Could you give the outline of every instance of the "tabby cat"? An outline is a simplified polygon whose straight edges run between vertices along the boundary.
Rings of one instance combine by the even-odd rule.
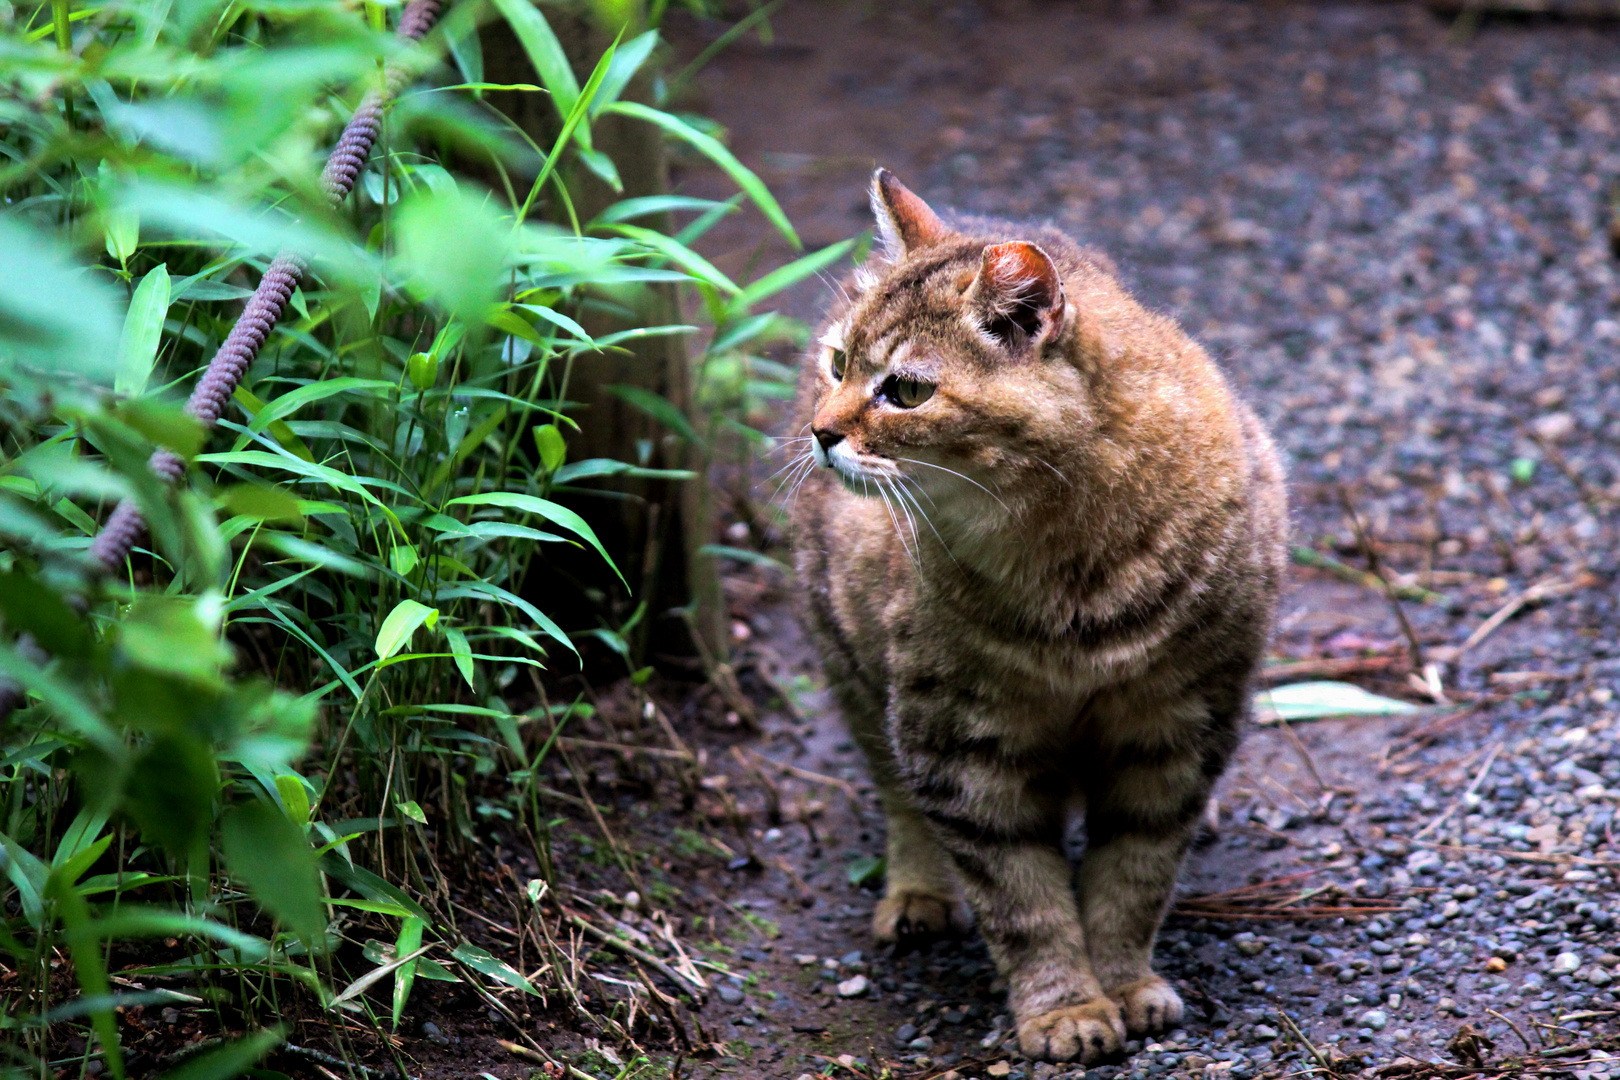
[[[1150,969],[1152,945],[1195,826],[1239,736],[1253,672],[1266,644],[1284,564],[1284,476],[1270,439],[1203,350],[1172,321],[1142,309],[1100,263],[1060,232],[964,219],[953,229],[887,171],[877,170],[871,197],[885,254],[858,273],[804,361],[797,414],[809,431],[793,513],[797,567],[829,680],[876,777],[887,818],[887,889],[873,920],[879,941],[966,930],[974,917],[1006,984],[1022,1050],[1031,1057],[1089,1062],[1119,1050],[1126,1038],[1175,1026],[1184,1010],[1176,991]],[[1075,871],[1063,848],[1067,814],[1084,809],[1087,850]]]

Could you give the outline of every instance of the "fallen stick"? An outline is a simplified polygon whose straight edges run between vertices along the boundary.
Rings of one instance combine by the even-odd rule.
[[[751,749],[746,752],[770,766],[807,781],[837,788],[853,801],[858,803],[858,795],[853,785],[848,781],[828,776],[784,762],[778,761]]]
[[[709,986],[700,978],[681,974],[661,959],[616,936],[609,934],[575,913],[566,912],[569,921],[608,946],[615,948],[656,970],[678,986],[684,983],[692,987],[697,993],[701,1004],[707,994]]]
[[[1303,546],[1295,546],[1290,549],[1290,557],[1295,564],[1325,571],[1343,581],[1383,593],[1386,588],[1386,582],[1375,574],[1352,567],[1332,557]],[[1411,600],[1427,604],[1444,600],[1443,595],[1417,586],[1388,583],[1387,587],[1400,599]]]
[[[1331,677],[1373,672],[1383,672],[1400,665],[1405,658],[1388,656],[1368,656],[1362,657],[1301,659],[1265,666],[1259,672],[1260,679],[1269,685],[1281,682],[1306,678]]]
[[[1457,649],[1457,659],[1482,642],[1492,633],[1526,606],[1540,601],[1572,592],[1580,587],[1579,579],[1568,581],[1551,581],[1534,584],[1511,598],[1486,619]]]

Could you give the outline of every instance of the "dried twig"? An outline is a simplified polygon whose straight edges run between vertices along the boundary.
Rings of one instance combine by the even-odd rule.
[[[853,784],[848,781],[828,776],[797,766],[770,758],[749,748],[748,753],[765,764],[809,782],[835,787],[845,794],[852,802],[859,803],[858,794]]]
[[[1291,559],[1295,564],[1322,570],[1343,581],[1382,592],[1391,587],[1400,599],[1424,603],[1438,602],[1445,598],[1440,594],[1414,585],[1391,584],[1366,571],[1359,570],[1309,547],[1295,546],[1290,549]]]
[[[1360,657],[1302,659],[1264,666],[1258,673],[1259,679],[1269,685],[1307,678],[1340,677],[1347,675],[1387,671],[1400,665],[1400,658],[1389,656],[1366,656]]]
[[[1459,658],[1484,640],[1504,623],[1525,607],[1552,597],[1565,595],[1581,587],[1581,582],[1578,578],[1567,581],[1545,581],[1534,584],[1512,597],[1491,615],[1458,647],[1457,654]]]
[[[1492,746],[1483,764],[1466,790],[1455,799],[1451,803],[1444,811],[1413,836],[1414,840],[1420,839],[1438,827],[1462,805],[1473,797],[1484,780],[1504,744],[1499,742]]]
[[[616,949],[656,970],[678,986],[685,983],[695,991],[701,1004],[707,994],[708,986],[697,973],[687,974],[678,972],[663,960],[623,939],[607,933],[576,913],[564,912],[569,921],[604,944]]]
[[[1439,686],[1438,669],[1430,674],[1423,648],[1407,616],[1399,595],[1384,570],[1376,549],[1352,503],[1347,489],[1340,484],[1338,492],[1342,506],[1352,525],[1371,572],[1378,580],[1396,618],[1403,635],[1406,639],[1414,672],[1424,672],[1427,682],[1425,688],[1437,704],[1447,704],[1446,699]]]

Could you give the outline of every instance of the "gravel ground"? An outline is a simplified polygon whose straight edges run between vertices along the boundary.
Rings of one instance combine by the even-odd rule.
[[[824,899],[798,915],[776,875],[739,888],[740,899],[775,910],[783,935],[754,966],[780,996],[759,1012],[740,987],[714,1016],[760,1044],[759,1076],[790,1075],[847,1052],[850,1070],[890,1059],[909,1075],[1052,1077],[1299,1075],[1317,1053],[1347,1075],[1401,1061],[1496,1062],[1499,1075],[1620,1076],[1620,912],[1614,820],[1620,797],[1620,646],[1615,645],[1620,469],[1620,316],[1608,228],[1620,167],[1620,30],[1611,25],[1490,22],[1464,37],[1418,8],[1395,4],[1161,4],[1151,10],[1100,5],[899,3],[882,9],[803,1],[781,9],[771,46],[745,45],[723,56],[698,81],[744,160],[760,169],[813,242],[861,230],[862,175],[879,159],[938,205],[1006,217],[1052,220],[1110,255],[1145,302],[1175,315],[1214,352],[1267,419],[1291,459],[1297,545],[1363,568],[1351,506],[1389,574],[1432,598],[1403,605],[1422,660],[1432,664],[1451,709],[1256,731],[1223,788],[1220,835],[1189,863],[1184,892],[1217,893],[1287,875],[1304,875],[1254,891],[1270,900],[1328,886],[1303,904],[1384,906],[1375,916],[1292,921],[1174,916],[1159,940],[1159,964],[1193,1004],[1186,1027],[1114,1064],[1082,1071],[1028,1063],[1002,1047],[1008,1025],[981,945],[971,942],[901,958],[862,945],[872,896],[836,881],[840,857],[881,851],[875,810],[834,807],[821,836],[769,839]],[[1412,647],[1382,596],[1321,570],[1300,569],[1283,610],[1276,655],[1417,702],[1433,702],[1410,673]],[[771,755],[859,779],[859,766],[811,692],[807,757],[768,743]],[[814,678],[803,646],[778,609],[738,609],[792,677]],[[759,228],[738,222],[714,234],[714,257],[728,270],[758,256]],[[676,45],[694,53],[713,28],[689,26]],[[1456,1042],[1464,1025],[1494,1041],[1495,1050]],[[720,190],[711,177],[690,173],[692,190]],[[808,316],[820,299],[808,290],[793,301]]]

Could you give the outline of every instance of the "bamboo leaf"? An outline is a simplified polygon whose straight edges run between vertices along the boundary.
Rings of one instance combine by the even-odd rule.
[[[170,279],[166,264],[159,264],[145,275],[135,290],[125,317],[119,349],[118,364],[114,382],[114,391],[129,396],[137,396],[143,393],[155,364],[164,322],[170,302]]]
[[[1281,686],[1256,694],[1257,724],[1274,724],[1280,721],[1310,720],[1336,716],[1373,715],[1388,715],[1417,711],[1420,706],[1374,694],[1352,684],[1333,681],[1310,681]]]
[[[444,631],[455,666],[469,687],[476,691],[470,646],[464,633],[460,628],[448,627]]]
[[[644,120],[655,125],[694,148],[712,161],[729,175],[796,250],[802,250],[802,244],[780,206],[760,179],[749,170],[719,141],[693,127],[674,115],[634,102],[619,101],[603,110]]]
[[[534,496],[513,492],[491,492],[478,495],[464,496],[449,500],[446,505],[495,506],[534,514],[580,537],[597,550],[623,581],[623,576],[590,526],[575,512],[554,502]]]
[[[605,387],[610,393],[643,412],[678,434],[688,442],[701,443],[699,436],[684,413],[673,403],[663,396],[639,386],[620,384],[613,384]]]
[[[464,943],[452,951],[452,956],[468,967],[496,980],[535,996],[540,996],[524,976],[508,965],[492,956],[486,951],[469,943]]]
[[[425,623],[431,628],[438,619],[439,611],[412,599],[407,598],[400,601],[383,621],[376,638],[375,648],[380,660],[386,660],[393,656],[407,643],[414,632]]]

